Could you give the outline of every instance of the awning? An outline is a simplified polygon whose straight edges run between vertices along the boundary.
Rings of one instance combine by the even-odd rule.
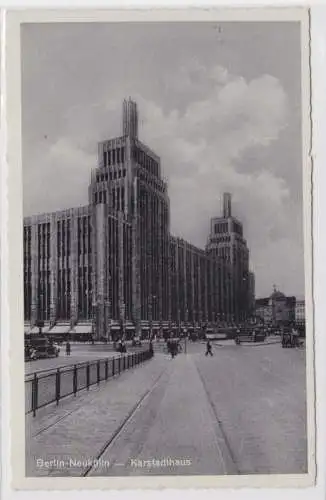
[[[60,325],[56,324],[49,332],[51,334],[63,334],[68,333],[70,329],[69,325]]]
[[[151,328],[147,326],[142,326],[141,329],[144,330],[148,330]]]
[[[83,334],[87,334],[92,333],[93,327],[92,329],[92,324],[78,324],[74,326],[75,327],[68,332],[70,333]]]
[[[29,334],[35,334],[39,333],[39,329],[40,331],[39,327],[34,326],[29,332]]]
[[[45,325],[42,329],[43,334],[44,333],[48,333],[51,327],[50,324]]]
[[[135,327],[132,325],[128,325],[124,328],[127,330],[135,330]]]

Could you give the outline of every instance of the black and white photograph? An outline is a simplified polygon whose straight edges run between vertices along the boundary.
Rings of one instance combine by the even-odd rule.
[[[307,12],[300,8],[293,17],[244,16],[178,20],[97,20],[22,22],[19,28],[22,216],[21,234],[21,331],[14,339],[24,367],[24,453],[24,476],[36,479],[81,479],[120,478],[123,486],[138,478],[172,478],[184,481],[202,477],[204,487],[211,478],[246,478],[248,486],[258,477],[292,478],[294,485],[312,477],[313,465],[313,396],[311,376],[312,321],[309,162],[305,131],[309,98],[304,82],[307,70],[303,37]]]

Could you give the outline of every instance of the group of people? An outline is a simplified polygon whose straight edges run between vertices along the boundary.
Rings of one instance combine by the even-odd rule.
[[[168,339],[167,343],[167,347],[168,351],[171,355],[172,359],[181,351],[181,348],[180,341],[176,339]]]
[[[120,339],[118,345],[117,349],[122,355],[122,353],[126,353],[127,351],[125,341],[122,339]]]
[[[168,351],[171,355],[172,359],[180,352],[182,351],[182,347],[179,339],[173,339],[173,338],[167,340],[167,347]],[[213,356],[212,347],[210,340],[207,340],[206,345],[206,349],[205,356],[209,356],[207,355]]]
[[[34,347],[33,349],[33,346],[29,344],[26,344],[25,347],[25,360],[30,360],[35,359],[36,355],[36,351]]]
[[[297,328],[293,327],[288,331],[286,332],[282,331],[282,343],[283,347],[288,347],[286,346],[295,347],[299,347],[299,332]]]

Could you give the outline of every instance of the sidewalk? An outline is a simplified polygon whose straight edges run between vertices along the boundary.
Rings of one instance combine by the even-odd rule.
[[[73,469],[60,470],[56,464],[42,464],[42,461],[79,459],[83,457],[96,457],[103,446],[122,424],[125,419],[139,401],[166,370],[169,361],[167,357],[162,355],[157,355],[152,359],[148,361],[141,367],[136,367],[123,373],[115,380],[111,380],[88,392],[66,401],[62,401],[58,407],[51,405],[39,411],[35,417],[27,416],[26,421],[26,476],[69,475],[80,475],[86,467],[79,467]]]
[[[88,472],[93,475],[178,474],[220,474],[235,473],[233,463],[231,459],[218,423],[192,356],[179,356],[173,360],[167,356],[158,354],[140,369],[131,370],[123,374],[117,380],[62,407],[34,419],[30,418],[27,425],[26,468],[26,476],[81,476]],[[164,466],[144,467],[140,465],[149,460],[176,460],[180,462]],[[101,465],[90,471],[90,464],[97,459],[101,460]]]
[[[241,346],[264,346],[268,345],[281,343],[281,339],[280,336],[268,336],[270,337],[266,337],[265,341],[261,342],[243,341],[241,341]],[[214,345],[221,347],[226,346],[235,345],[235,343],[234,339],[225,339],[227,340],[222,340],[212,341],[211,343]]]

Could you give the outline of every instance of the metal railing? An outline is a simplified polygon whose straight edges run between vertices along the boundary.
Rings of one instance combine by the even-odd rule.
[[[60,400],[70,395],[75,395],[80,391],[85,389],[89,390],[90,386],[94,385],[120,374],[121,372],[134,367],[139,364],[151,358],[154,354],[150,349],[114,357],[79,363],[58,368],[38,371],[25,376],[25,414],[31,413],[35,416],[37,410],[54,402],[58,405]]]

